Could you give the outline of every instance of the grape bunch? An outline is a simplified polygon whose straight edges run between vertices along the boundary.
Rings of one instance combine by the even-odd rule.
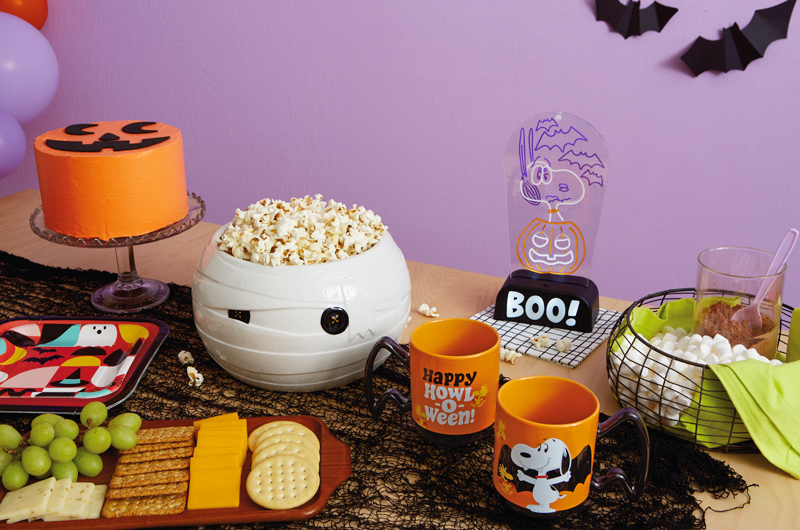
[[[130,449],[136,445],[137,439],[136,433],[141,425],[141,419],[136,413],[123,413],[106,422],[108,411],[106,405],[101,402],[90,402],[81,409],[80,420],[85,429],[80,439],[81,428],[76,421],[51,413],[40,414],[32,420],[29,436],[27,440],[11,425],[0,424],[0,474],[3,487],[8,491],[13,491],[25,486],[31,476],[38,480],[50,476],[60,479],[68,477],[77,482],[79,473],[89,478],[98,476],[103,468],[102,454],[111,447],[121,450]]]

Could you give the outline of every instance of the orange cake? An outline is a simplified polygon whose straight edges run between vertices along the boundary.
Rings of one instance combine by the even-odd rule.
[[[159,123],[134,121],[112,121],[73,125],[45,133],[36,139],[34,145],[45,225],[50,229],[70,236],[106,240],[114,238],[143,235],[165,227],[183,218],[188,211],[182,138],[179,128]]]

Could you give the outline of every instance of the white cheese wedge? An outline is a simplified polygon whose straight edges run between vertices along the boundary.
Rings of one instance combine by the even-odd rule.
[[[49,514],[59,513],[63,508],[68,497],[72,482],[71,478],[65,478],[56,481],[44,512],[34,514],[28,518],[29,521],[41,518]]]
[[[7,493],[0,505],[0,520],[5,519],[10,523],[28,519],[45,510],[54,487],[56,480],[53,476],[49,478],[39,481],[12,492]]]
[[[92,492],[96,486],[90,482],[73,482],[70,487],[70,491],[67,499],[60,513],[56,514],[45,515],[42,519],[46,521],[72,520],[85,518]]]
[[[95,485],[90,498],[89,504],[85,518],[88,519],[95,519],[100,517],[106,494],[108,487],[107,485]]]

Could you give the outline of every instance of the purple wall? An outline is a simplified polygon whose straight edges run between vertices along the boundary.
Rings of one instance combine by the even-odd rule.
[[[744,72],[705,73],[694,79],[679,58],[698,35],[716,39],[722,26],[748,23],[755,8],[771,6],[779,0],[663,1],[680,9],[661,34],[653,32],[626,40],[595,19],[594,0],[546,1],[407,0],[402,2],[344,0],[338,2],[238,0],[129,0],[123,1],[52,2],[44,32],[58,56],[61,75],[56,98],[42,115],[24,126],[30,147],[21,168],[0,181],[0,196],[38,186],[31,143],[39,133],[75,122],[125,119],[163,121],[183,130],[189,188],[206,199],[209,222],[225,223],[235,211],[265,197],[284,199],[318,193],[341,202],[363,205],[381,215],[408,259],[501,276],[509,273],[502,158],[509,138],[523,121],[542,112],[563,110],[589,121],[606,140],[611,162],[591,274],[603,295],[632,300],[654,291],[694,285],[698,251],[715,245],[744,245],[774,250],[788,227],[800,227],[797,157],[800,134],[800,13],[795,13],[789,39],[776,42]],[[784,302],[800,306],[800,254],[791,258]]]

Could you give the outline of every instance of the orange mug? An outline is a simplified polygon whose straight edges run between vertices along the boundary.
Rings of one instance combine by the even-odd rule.
[[[649,439],[645,425],[637,411],[627,407],[599,425],[599,400],[588,388],[572,380],[551,376],[530,376],[509,381],[499,389],[496,419],[493,476],[494,486],[507,507],[518,513],[533,517],[550,518],[577,512],[591,490],[604,491],[611,483],[620,483],[628,500],[635,501],[640,497],[649,470]],[[592,471],[596,439],[606,434],[625,421],[633,422],[637,427],[641,457],[637,480],[633,483],[619,468],[613,468],[600,478],[592,478]]]
[[[415,425],[424,437],[437,444],[452,447],[461,446],[487,435],[494,422],[499,383],[500,337],[497,331],[486,323],[464,318],[450,318],[430,321],[419,325],[411,334],[409,352],[388,337],[384,337],[374,345],[367,360],[365,371],[365,391],[367,404],[373,417],[379,418],[387,403],[393,402],[403,411],[410,411]],[[409,365],[411,395],[409,399],[393,387],[375,399],[372,377],[376,357],[383,348]]]

